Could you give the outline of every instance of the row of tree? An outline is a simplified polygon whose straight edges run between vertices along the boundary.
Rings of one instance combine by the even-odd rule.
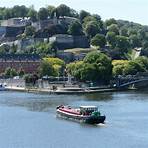
[[[45,58],[42,63],[40,67],[40,74],[43,76],[47,75],[48,76],[59,76],[64,74],[64,69],[66,68],[67,73],[68,73],[75,77],[77,80],[85,82],[88,81],[98,82],[100,83],[109,82],[109,81],[113,76],[124,75],[134,75],[138,73],[139,72],[147,72],[148,70],[148,58],[146,57],[140,57],[134,60],[129,60],[131,61],[125,60],[114,60],[112,61],[109,57],[104,54],[97,51],[94,51],[87,54],[83,61],[78,61],[65,65],[64,61],[61,60],[57,58]]]
[[[6,68],[4,73],[0,75],[2,75],[4,77],[9,78],[13,78],[15,76],[20,76],[20,77],[24,76],[25,72],[21,69],[18,71],[16,71],[16,69],[8,67],[9,68]]]
[[[141,57],[136,58],[138,59],[127,61],[129,60],[114,60],[112,61],[113,67],[113,76],[124,75],[135,75],[139,72],[148,72],[148,58],[143,56]]]
[[[109,57],[102,53],[98,52],[91,52],[87,54],[83,61],[79,61],[71,63],[67,65],[68,72],[78,80],[83,81],[90,81],[102,83],[107,82],[115,76],[122,75],[135,75],[140,72],[148,72],[148,58],[143,56],[138,58],[134,60],[114,60],[112,61]]]
[[[138,58],[137,59],[128,61],[129,60],[113,60],[113,61],[106,55],[98,51],[94,51],[87,54],[83,61],[77,61],[66,65],[64,61],[58,58],[46,57],[48,58],[43,58],[39,68],[38,71],[38,76],[36,77],[52,76],[57,77],[62,76],[66,76],[69,74],[75,77],[78,81],[87,82],[95,82],[101,84],[107,84],[112,78],[117,76],[120,75],[135,75],[140,72],[148,72],[148,58],[143,56]],[[12,68],[7,68],[4,74],[5,77],[13,77],[18,75],[21,76],[25,76],[26,81],[30,82],[28,81],[33,78],[32,77],[31,75],[26,75],[22,69],[18,72],[16,72],[16,70]]]
[[[48,7],[43,7],[38,10],[40,11],[36,11],[34,8],[34,6],[30,6],[29,8],[23,5],[22,6],[16,5],[13,7],[12,8],[0,7],[0,20],[9,19],[9,18],[22,17],[22,18],[26,17],[30,17],[32,21],[42,20],[46,20],[48,18],[53,18],[55,13],[57,17],[61,16],[78,17],[79,15],[76,11],[67,6],[63,4],[62,4],[57,7],[50,5],[46,6]]]
[[[52,43],[46,42],[36,42],[36,43],[29,45],[24,49],[23,50],[19,50],[17,45],[14,44],[10,45],[6,44],[2,44],[0,47],[0,54],[38,54],[42,57],[43,57],[50,54],[51,55],[55,57],[57,53],[57,51],[56,42],[50,42]]]

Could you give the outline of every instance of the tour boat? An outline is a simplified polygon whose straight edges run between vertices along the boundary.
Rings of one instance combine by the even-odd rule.
[[[69,106],[65,106],[61,105],[57,107],[57,116],[60,117],[61,117],[73,120],[79,121],[85,123],[91,124],[95,124],[104,123],[104,122],[106,118],[106,116],[105,115],[101,115],[100,111],[98,111],[98,107],[96,106],[81,106],[78,108],[72,108]]]

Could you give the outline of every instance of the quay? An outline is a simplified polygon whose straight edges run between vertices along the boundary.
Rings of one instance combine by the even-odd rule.
[[[54,94],[65,94],[69,95],[74,94],[87,94],[94,93],[109,92],[113,92],[118,90],[114,88],[109,88],[97,89],[93,89],[95,90],[91,89],[85,88],[81,90],[77,90],[69,91],[57,89],[58,90],[52,90],[48,88],[30,88],[30,89],[23,87],[16,87],[12,86],[14,87],[6,87],[6,90],[9,91],[15,91],[26,92],[39,93]]]
[[[56,94],[65,94],[69,95],[76,94],[86,94],[97,93],[121,91],[148,89],[148,78],[147,76],[143,77],[134,76],[130,77],[132,76],[128,77],[121,77],[116,80],[112,83],[117,85],[103,86],[93,87],[85,85],[79,85],[79,83],[76,83],[74,84],[68,81],[59,81],[51,82],[47,80],[38,80],[36,84],[29,86],[31,85],[26,85],[24,79],[2,79],[0,80],[0,84],[4,85],[6,89],[6,90],[11,91],[30,92],[37,93]]]
[[[67,95],[76,94],[84,94],[95,93],[108,92],[117,91],[117,89],[115,88],[111,88],[107,86],[94,87],[90,87],[84,86],[81,87],[77,84],[74,85],[70,83],[55,83],[50,83],[47,81],[38,81],[38,83],[36,85],[32,86],[26,86],[25,81],[22,79],[15,80],[13,79],[8,79],[6,80],[1,80],[0,83],[4,85],[7,91],[12,91],[29,92],[38,93],[55,94],[69,94]]]

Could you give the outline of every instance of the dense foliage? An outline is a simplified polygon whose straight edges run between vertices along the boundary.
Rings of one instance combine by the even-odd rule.
[[[125,60],[114,60],[112,61],[113,67],[113,74],[114,76],[123,75],[135,75],[139,72],[148,72],[148,58],[146,57],[140,57],[134,60],[129,61]]]
[[[44,57],[39,68],[39,73],[41,77],[44,76],[58,76],[62,75],[64,70],[65,64],[66,63],[62,60],[58,58],[46,57],[45,59]]]
[[[91,52],[87,54],[83,61],[80,61],[68,64],[67,67],[68,70],[70,74],[77,78],[78,80],[85,81],[105,82],[106,82],[111,78],[112,74],[112,68],[111,59],[104,54],[99,52],[94,51],[96,52]]]

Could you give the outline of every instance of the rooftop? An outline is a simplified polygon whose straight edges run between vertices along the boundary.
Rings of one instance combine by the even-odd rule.
[[[96,106],[80,106],[80,108],[99,108]]]
[[[28,61],[26,60],[33,61],[39,61],[41,59],[39,55],[35,54],[4,54],[0,55],[0,60],[4,60],[9,61],[13,60],[14,61],[21,61],[23,60]]]

